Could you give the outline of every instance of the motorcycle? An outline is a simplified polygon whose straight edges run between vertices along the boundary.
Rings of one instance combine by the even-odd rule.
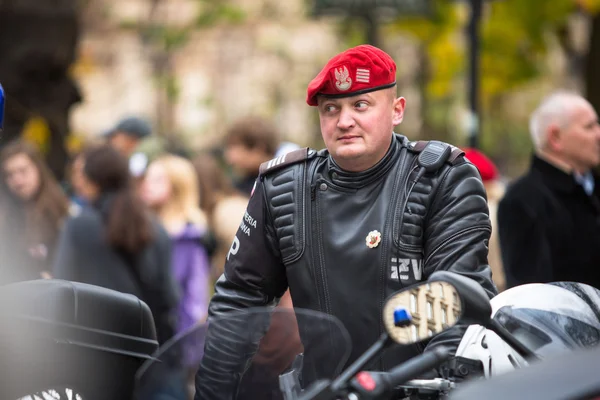
[[[433,274],[428,282],[410,287],[396,293],[385,302],[382,316],[386,332],[368,350],[344,369],[351,350],[349,334],[339,320],[330,315],[308,310],[287,310],[263,308],[233,312],[197,326],[171,341],[140,368],[136,377],[136,399],[184,399],[190,394],[182,373],[191,363],[181,355],[186,354],[198,363],[207,356],[204,352],[204,340],[220,340],[228,350],[217,359],[204,359],[204,369],[201,373],[209,374],[220,369],[245,364],[237,388],[237,399],[325,400],[330,399],[383,399],[392,396],[412,396],[424,393],[434,394],[438,399],[445,396],[457,385],[452,375],[425,379],[418,379],[450,359],[450,350],[440,345],[387,371],[369,371],[367,367],[385,352],[397,346],[411,346],[425,343],[458,324],[467,325],[477,324],[492,331],[526,360],[538,358],[531,349],[512,334],[497,320],[492,318],[492,309],[485,291],[473,280],[453,273],[442,271]],[[212,393],[213,398],[221,398],[220,393]],[[279,329],[283,326],[294,329]]]
[[[600,379],[598,379],[598,371],[600,367],[600,346],[593,349],[580,349],[566,355],[555,356],[530,366],[527,368],[505,373],[487,380],[476,380],[466,383],[451,394],[449,400],[470,400],[474,399],[499,400],[509,399],[526,400],[596,400],[600,398]]]
[[[2,325],[0,332],[0,398],[10,400],[22,399],[83,400],[130,399],[133,390],[135,371],[159,349],[152,315],[147,305],[134,296],[96,286],[60,280],[37,280],[10,284],[0,287],[0,318]]]
[[[490,302],[482,288],[468,278],[448,272],[435,272],[428,281],[397,292],[385,302],[382,315],[385,332],[365,353],[348,363],[352,348],[349,335],[342,323],[333,316],[308,310],[253,309],[236,312],[195,327],[158,348],[150,309],[136,297],[91,285],[55,280],[42,280],[12,284],[0,288],[0,316],[4,324],[0,334],[0,366],[0,399],[26,398],[91,400],[98,399],[130,399],[135,388],[135,398],[147,400],[188,399],[194,391],[189,378],[191,369],[202,360],[207,369],[231,366],[246,358],[252,361],[243,369],[237,389],[238,398],[300,400],[329,399],[379,399],[423,395],[441,398],[461,393],[464,379],[491,378],[490,385],[499,372],[511,377],[509,371],[537,362],[518,373],[528,374],[555,354],[579,347],[594,346],[600,341],[600,296],[597,290],[585,285],[570,283],[526,285],[505,291]],[[458,325],[469,326],[453,359],[444,347],[434,348],[387,371],[380,372],[368,370],[386,351],[403,346],[422,345]],[[217,360],[205,359],[204,343],[212,335],[229,345],[227,357]],[[423,377],[444,363],[450,366],[438,377]],[[503,370],[495,365],[500,353],[512,366]],[[497,343],[510,350],[503,353],[492,351]],[[459,399],[476,398],[465,392]],[[550,397],[557,399],[581,397]]]

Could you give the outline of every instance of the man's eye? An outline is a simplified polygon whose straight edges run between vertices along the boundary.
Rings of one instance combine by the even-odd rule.
[[[368,107],[368,103],[365,101],[360,101],[356,103],[355,106],[358,109],[366,109]]]
[[[336,109],[336,107],[332,105],[326,105],[325,108],[324,108],[326,112],[334,112]]]

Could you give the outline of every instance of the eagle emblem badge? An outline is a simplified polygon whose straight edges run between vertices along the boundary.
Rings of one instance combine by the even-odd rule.
[[[343,91],[347,91],[352,85],[352,80],[349,75],[349,72],[346,66],[335,69],[335,74],[336,80],[335,85],[338,90]]]

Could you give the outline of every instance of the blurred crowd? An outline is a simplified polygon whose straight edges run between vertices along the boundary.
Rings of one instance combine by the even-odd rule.
[[[0,151],[0,167],[3,173],[0,188],[0,255],[1,259],[0,278],[2,284],[31,279],[64,279],[92,284],[135,295],[146,302],[152,310],[160,345],[206,318],[214,283],[222,273],[226,257],[243,216],[261,164],[298,148],[296,144],[282,141],[273,124],[264,118],[248,115],[229,125],[219,149],[209,149],[189,155],[177,149],[164,151],[150,158],[139,150],[141,143],[153,135],[150,123],[140,117],[126,117],[72,157],[65,182],[57,182],[40,153],[33,145],[21,140],[14,141]],[[477,150],[467,149],[467,154],[478,167],[486,184],[499,183],[497,169],[490,160]],[[503,286],[498,250],[494,275]],[[292,308],[289,292],[280,301],[279,307]],[[192,356],[188,363],[190,379],[196,362]],[[281,348],[274,332],[271,345]],[[287,360],[294,355],[279,354]]]
[[[35,279],[63,279],[92,284],[135,295],[147,303],[153,314],[160,344],[207,318],[208,306],[215,281],[221,276],[230,246],[242,220],[262,163],[299,148],[297,144],[284,142],[270,120],[248,115],[228,127],[220,148],[204,150],[191,154],[172,149],[151,157],[139,151],[140,143],[153,135],[151,125],[140,117],[126,117],[71,158],[65,182],[56,181],[38,148],[22,140],[15,140],[0,150],[0,284]],[[476,166],[486,189],[492,230],[489,246],[489,261],[498,290],[530,282],[572,280],[598,286],[596,270],[589,267],[597,246],[575,238],[582,234],[595,233],[600,207],[594,170],[600,163],[600,128],[595,112],[585,100],[575,95],[559,93],[542,103],[532,118],[532,137],[536,147],[530,171],[508,189],[493,162],[478,149],[464,148],[466,158]],[[567,228],[573,230],[568,235],[586,246],[577,252],[564,252]],[[278,306],[293,307],[287,292]],[[189,359],[190,378],[197,360]],[[549,227],[559,216],[567,218]],[[549,203],[557,209],[547,209]]]
[[[187,156],[178,151],[165,151],[150,158],[138,150],[141,142],[153,135],[151,125],[140,117],[127,117],[73,156],[64,182],[57,181],[47,166],[41,153],[33,145],[21,140],[13,141],[0,151],[1,182],[0,189],[0,283],[46,278],[67,279],[96,285],[136,295],[149,305],[154,315],[160,344],[206,318],[213,282],[221,275],[226,255],[243,215],[261,164],[299,146],[281,141],[273,124],[265,119],[249,115],[229,126],[220,151],[210,149]]]
[[[126,117],[72,157],[65,182],[58,182],[48,168],[41,153],[32,145],[21,140],[14,141],[0,151],[0,166],[3,172],[0,187],[0,255],[3,261],[0,270],[0,283],[46,278],[67,279],[101,286],[135,295],[144,300],[152,309],[161,343],[207,317],[208,304],[214,283],[222,273],[226,257],[243,215],[261,164],[298,148],[297,144],[282,141],[272,121],[256,116],[246,116],[229,125],[220,147],[189,154],[178,149],[166,150],[150,159],[145,153],[138,151],[142,142],[154,135],[150,123],[139,117]],[[499,290],[506,288],[496,226],[496,207],[504,194],[505,186],[494,163],[479,150],[466,148],[466,157],[477,166],[487,191],[493,231],[489,256],[495,282]],[[281,301],[281,307],[292,307],[287,293]]]

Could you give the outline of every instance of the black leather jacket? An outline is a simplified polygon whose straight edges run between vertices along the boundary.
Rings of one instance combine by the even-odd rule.
[[[326,151],[308,151],[299,161],[273,160],[258,180],[246,213],[228,256],[223,276],[218,280],[209,310],[211,317],[247,307],[275,304],[289,286],[294,307],[316,310],[334,315],[341,320],[350,333],[353,346],[350,362],[354,360],[379,338],[383,331],[381,312],[385,299],[396,291],[427,278],[436,270],[451,270],[476,280],[493,296],[496,292],[487,263],[488,245],[491,230],[484,188],[476,168],[461,156],[452,163],[445,163],[438,171],[417,177],[416,152],[404,136],[394,135],[389,151],[377,165],[365,172],[351,173],[341,170]],[[388,368],[416,355],[423,350],[422,346],[400,347],[379,361],[378,368]],[[215,381],[201,366],[197,380],[198,399],[205,399],[208,392],[216,391]],[[434,341],[459,345],[460,331],[437,337]],[[375,248],[367,247],[366,236],[375,230],[381,233],[381,241]],[[207,348],[218,358],[218,343],[208,343]],[[287,159],[298,158],[296,152]]]

